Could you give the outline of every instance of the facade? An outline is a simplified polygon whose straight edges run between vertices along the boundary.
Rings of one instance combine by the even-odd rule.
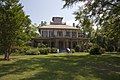
[[[66,49],[67,48],[71,48],[69,49],[75,48],[76,45],[80,45],[81,46],[81,50],[86,50],[88,46],[88,39],[86,38],[78,37],[79,28],[78,30],[78,28],[66,25],[66,23],[62,23],[62,21],[63,17],[53,17],[52,20],[52,22],[50,22],[50,25],[39,27],[39,31],[41,35],[40,38],[31,40],[34,42],[32,42],[33,44],[31,45],[35,46],[39,46],[37,45],[42,43],[47,45],[48,47],[52,48],[54,48],[52,47],[57,48],[61,51]]]

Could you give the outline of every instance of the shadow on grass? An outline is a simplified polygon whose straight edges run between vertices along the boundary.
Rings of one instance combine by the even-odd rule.
[[[16,74],[20,75],[25,72],[37,71],[35,73],[28,77],[21,78],[20,80],[37,80],[35,79],[42,80],[89,80],[97,79],[104,80],[120,80],[120,57],[107,55],[101,56],[103,55],[90,56],[92,55],[81,56],[68,55],[64,56],[52,56],[44,58],[31,58],[27,59],[19,60],[11,64],[6,64],[0,65],[0,77],[2,77],[11,74]]]

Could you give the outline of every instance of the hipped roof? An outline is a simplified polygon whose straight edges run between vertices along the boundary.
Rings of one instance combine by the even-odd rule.
[[[68,29],[74,30],[78,30],[78,28],[67,25],[46,25],[48,26],[43,26],[39,28],[42,29],[67,29],[70,30]]]

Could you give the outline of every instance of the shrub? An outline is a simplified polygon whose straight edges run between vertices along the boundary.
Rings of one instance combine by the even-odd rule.
[[[118,47],[117,52],[120,52],[120,47]]]
[[[51,53],[57,53],[57,48],[51,48],[50,54]]]
[[[28,55],[39,55],[40,53],[38,48],[32,48],[29,50],[27,50],[25,54]]]
[[[101,49],[98,45],[94,45],[90,50],[89,54],[90,53],[92,55],[98,55],[102,54],[102,50]]]
[[[50,52],[50,48],[39,48],[40,55],[41,54],[48,54]]]
[[[75,52],[80,52],[80,45],[76,45],[75,50]]]
[[[102,54],[106,52],[107,51],[103,48],[100,49],[100,50]]]
[[[46,48],[46,45],[41,43],[41,44],[38,45],[39,48]]]
[[[25,46],[21,47],[21,49],[20,53],[21,53],[25,54],[26,52],[27,51],[31,49],[32,48],[28,46]]]
[[[75,50],[73,49],[70,50],[72,51],[70,52],[75,53]]]
[[[83,50],[83,52],[88,52],[88,50]]]
[[[29,46],[17,46],[13,47],[11,51],[13,55],[14,54],[20,55],[18,54],[22,55],[21,54],[23,55],[27,53],[25,52],[31,49],[31,47]]]
[[[115,47],[113,46],[108,46],[107,51],[111,52],[115,51]]]

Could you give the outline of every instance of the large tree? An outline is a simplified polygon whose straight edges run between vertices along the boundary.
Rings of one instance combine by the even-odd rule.
[[[28,17],[28,15],[27,17],[22,9],[23,7],[19,2],[19,0],[0,0],[0,40],[1,38],[0,43],[0,48],[2,53],[5,54],[4,58],[5,60],[9,60],[9,55],[10,57],[12,47],[15,45],[16,41],[17,38],[20,33],[21,35],[21,33],[23,29],[23,27],[25,27],[29,25],[31,21],[30,20]]]
[[[86,18],[87,16],[87,19],[91,19],[92,20],[95,25],[96,23],[97,28],[98,28],[97,30],[102,28],[103,29],[105,30],[104,33],[104,34],[102,37],[105,35],[106,36],[108,37],[106,38],[112,39],[119,42],[120,40],[120,0],[61,0],[65,2],[64,6],[62,7],[66,8],[64,7],[69,7],[77,3],[79,4],[80,2],[84,2],[84,5],[81,7],[80,7],[79,11],[76,12],[77,13],[82,12],[82,14],[77,14],[76,18],[77,17],[78,17],[84,14],[85,15],[82,19]],[[102,29],[102,32],[101,33],[104,31]],[[81,20],[80,17],[79,19]],[[97,36],[97,33],[96,34]]]
[[[65,2],[64,7],[63,5],[64,9],[66,7],[72,6],[72,5],[80,2],[84,2],[85,3],[84,6],[81,7],[81,11],[82,9],[84,14],[92,19],[93,19],[93,20],[95,23],[96,24],[99,26],[104,26],[111,27],[108,29],[112,29],[108,31],[110,31],[110,35],[114,35],[114,37],[119,38],[120,38],[119,33],[120,35],[120,0],[61,0]]]

